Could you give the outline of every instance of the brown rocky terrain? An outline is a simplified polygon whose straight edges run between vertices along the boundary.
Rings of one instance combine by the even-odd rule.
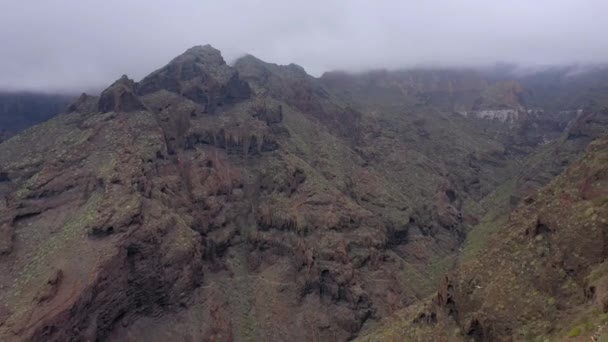
[[[606,234],[608,226],[608,137],[603,137],[590,144],[584,157],[571,165],[568,169],[540,191],[524,200],[519,207],[510,214],[506,224],[498,229],[480,252],[481,257],[465,260],[441,282],[437,295],[395,316],[395,320],[361,340],[400,341],[404,340],[433,341],[443,340],[506,341],[568,340],[583,341],[605,339],[608,335],[606,324],[608,320],[606,258]]]
[[[246,55],[230,66],[211,45],[191,48],[138,83],[123,76],[96,97],[83,94],[62,114],[0,143],[0,340],[21,341],[112,340],[241,341],[245,340],[344,341],[364,335],[406,310],[417,310],[443,281],[442,294],[493,261],[475,258],[491,236],[516,229],[498,229],[512,208],[521,203],[537,208],[543,201],[528,198],[578,158],[589,142],[606,133],[607,113],[601,100],[579,109],[579,102],[559,110],[528,105],[526,80],[494,80],[472,71],[424,71],[373,73],[361,75],[329,74],[315,79],[297,65],[279,66]],[[486,338],[504,336],[518,325],[483,310],[462,294],[449,292],[459,316],[443,320],[446,295],[416,322],[431,320],[428,330],[461,326],[457,337],[464,339],[472,323]],[[564,307],[570,307],[571,293],[542,292]],[[594,258],[567,276],[579,279],[601,256],[589,249]],[[586,202],[602,197],[605,189],[590,183]],[[525,238],[534,243],[551,237],[544,231]],[[540,322],[529,331],[540,335],[546,327]],[[484,275],[484,284],[495,281],[492,275]],[[444,278],[457,265],[457,273]],[[513,215],[526,216],[520,208]],[[506,265],[515,272],[516,262]]]

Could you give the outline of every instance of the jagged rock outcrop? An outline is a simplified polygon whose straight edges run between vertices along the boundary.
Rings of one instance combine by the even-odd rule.
[[[261,102],[254,105],[251,109],[251,114],[253,117],[263,121],[268,125],[277,124],[283,122],[283,117],[282,106],[279,104],[273,107],[271,107],[267,102]]]
[[[145,107],[137,96],[136,91],[136,86],[134,81],[130,79],[124,74],[120,79],[115,82],[109,87],[102,92],[98,101],[98,111],[102,113],[111,112],[129,112],[141,110],[145,110]],[[81,100],[86,101],[86,98]]]
[[[66,111],[69,113],[74,112],[80,112],[82,113],[93,112],[97,111],[99,98],[94,96],[89,95],[83,92],[77,99],[68,106]]]
[[[264,62],[251,55],[247,55],[237,60],[234,66],[238,71],[241,77],[249,83],[257,94],[270,96],[283,101],[301,111],[313,116],[335,132],[355,143],[360,138],[360,129],[361,113],[350,106],[338,105],[331,95],[319,81],[308,75],[302,67],[294,64],[283,66]]]
[[[183,96],[203,106],[205,113],[215,113],[218,108],[249,98],[251,91],[249,85],[240,78],[237,72],[226,64],[219,51],[209,45],[193,47],[174,59],[166,66],[146,77],[139,84],[138,91],[139,95],[146,95],[163,89]]]

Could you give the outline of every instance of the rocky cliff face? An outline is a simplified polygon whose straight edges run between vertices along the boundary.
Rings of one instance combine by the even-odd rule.
[[[63,114],[0,144],[0,340],[92,340],[349,340],[395,313],[432,295],[444,274],[454,266],[468,233],[474,231],[496,207],[507,210],[526,197],[532,182],[535,190],[551,178],[520,175],[522,158],[530,168],[558,173],[594,138],[604,133],[604,112],[595,108],[578,114],[575,120],[547,117],[540,111],[530,114],[519,101],[520,87],[514,82],[495,84],[469,72],[372,74],[364,76],[338,75],[313,78],[297,65],[278,66],[247,55],[230,67],[212,46],[193,47],[138,83],[123,76],[97,97],[84,94]],[[463,106],[473,110],[516,110],[525,114],[507,123],[456,113]],[[545,145],[560,151],[567,163],[553,163],[540,148]],[[496,192],[507,193],[505,202]]]
[[[138,94],[143,95],[154,93],[162,89],[175,93],[203,106],[203,112],[212,114],[220,107],[250,98],[250,86],[240,78],[235,70],[227,65],[218,50],[208,45],[204,46],[193,47],[172,61],[165,67],[153,73],[142,80],[138,86]]]

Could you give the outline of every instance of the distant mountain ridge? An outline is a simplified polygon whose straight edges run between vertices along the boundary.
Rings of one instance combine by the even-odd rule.
[[[73,100],[73,96],[60,94],[48,94],[24,92],[0,92],[0,132],[4,132],[5,138],[9,135],[15,134],[22,130],[39,123],[47,120],[65,110],[68,104]],[[0,136],[0,141],[2,141],[2,136]]]

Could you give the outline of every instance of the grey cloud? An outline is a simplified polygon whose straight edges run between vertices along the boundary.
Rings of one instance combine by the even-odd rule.
[[[298,63],[315,76],[333,69],[356,71],[374,68],[395,68],[425,66],[473,66],[490,64],[501,61],[528,65],[604,63],[608,61],[608,46],[605,42],[608,25],[605,15],[608,9],[608,2],[601,0],[520,0],[502,1],[472,0],[380,1],[296,0],[225,0],[221,1],[181,0],[168,1],[152,0],[53,0],[1,0],[0,6],[0,90],[78,91],[102,87],[125,73],[136,80],[141,78],[191,46],[209,43],[221,50],[228,62],[245,53],[250,53],[264,60],[281,64]]]

